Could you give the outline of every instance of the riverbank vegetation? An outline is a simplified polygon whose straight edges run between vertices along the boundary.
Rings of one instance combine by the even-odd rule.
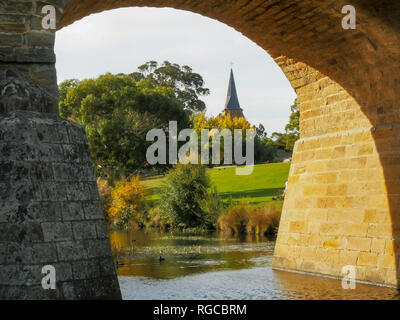
[[[125,182],[118,182],[113,190],[104,179],[98,179],[99,188],[104,208],[109,208],[106,212],[107,220],[112,228],[157,228],[165,230],[171,230],[175,229],[184,230],[190,229],[207,230],[217,229],[230,234],[270,234],[276,232],[279,224],[282,201],[272,199],[283,193],[284,185],[288,175],[289,164],[284,163],[257,165],[252,174],[245,179],[241,179],[234,175],[234,167],[208,169],[204,166],[198,165],[177,165],[168,171],[164,178],[139,180],[138,175]]]
[[[224,232],[232,234],[241,234],[245,233],[250,234],[255,234],[259,235],[272,234],[276,233],[279,225],[280,217],[280,211],[273,205],[258,207],[252,207],[245,204],[240,204],[242,205],[234,206],[221,213],[217,221],[217,228]]]

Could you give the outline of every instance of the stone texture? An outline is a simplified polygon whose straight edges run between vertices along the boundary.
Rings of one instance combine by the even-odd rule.
[[[46,70],[51,72],[45,72],[44,67],[40,68],[37,66],[23,66],[20,68],[14,64],[2,64],[0,56],[0,114],[6,114],[10,112],[21,110],[26,111],[36,111],[48,113],[56,112],[58,108],[57,92],[56,83],[51,82],[50,84],[40,80],[43,74],[50,80],[56,81],[55,73],[54,69]],[[1,45],[1,36],[0,38],[0,47]]]
[[[119,287],[111,255],[111,250],[107,234],[101,234],[105,229],[105,222],[100,203],[89,187],[95,180],[84,131],[81,127],[50,114],[21,111],[10,113],[6,116],[0,117],[0,143],[2,150],[0,161],[0,240],[0,299],[121,299]],[[42,267],[49,264],[56,268],[57,290],[43,290],[41,286],[42,275],[41,271]],[[76,146],[76,150],[87,150],[81,154],[79,164],[63,152],[63,144]],[[69,192],[67,182],[74,186],[87,186],[87,188]],[[93,288],[86,288],[87,283],[99,283]],[[85,218],[85,207],[88,214]],[[70,137],[69,132],[75,133]]]
[[[399,233],[396,203],[398,199],[398,165],[394,159],[398,158],[397,154],[398,124],[392,123],[389,128],[376,124],[363,107],[342,87],[327,77],[314,70],[314,74],[308,82],[303,80],[297,90],[301,116],[300,122],[301,138],[296,144],[290,173],[286,199],[284,205],[273,263],[274,268],[305,271],[333,276],[342,277],[342,267],[349,264],[356,266],[358,280],[389,285],[398,286],[398,272],[397,261],[399,254],[397,250]],[[287,74],[292,83],[298,81],[300,71],[305,65],[284,59],[277,59],[283,70],[290,70]],[[389,140],[392,149],[389,154],[381,148],[386,148]],[[313,70],[308,67],[308,75]]]

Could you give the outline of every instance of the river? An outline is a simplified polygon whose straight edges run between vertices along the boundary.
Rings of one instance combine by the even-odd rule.
[[[333,279],[275,270],[271,269],[275,239],[258,236],[234,237],[215,232],[199,233],[162,232],[147,230],[126,232],[111,232],[110,239],[115,259],[118,263],[118,275],[122,293],[124,299],[154,300],[183,299],[259,300],[266,299],[382,299],[400,299],[399,291],[392,288],[374,286],[357,283],[355,290],[343,289],[341,281]]]

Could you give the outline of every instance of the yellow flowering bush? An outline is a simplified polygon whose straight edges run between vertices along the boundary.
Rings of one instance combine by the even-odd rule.
[[[149,194],[145,188],[140,182],[139,175],[135,176],[132,176],[130,180],[117,182],[111,194],[112,198],[112,202],[110,207],[107,212],[111,221],[116,225],[120,227],[125,227],[130,222],[138,223],[141,227],[143,224],[146,209],[145,204],[145,197]]]
[[[243,140],[246,136],[246,130],[251,129],[256,129],[243,117],[237,118],[233,118],[228,114],[224,116],[221,115],[214,117],[207,118],[204,113],[201,114],[194,115],[190,118],[193,124],[193,128],[196,132],[199,138],[199,142],[201,139],[201,130],[206,129],[210,130],[208,135],[209,139],[214,139],[214,136],[219,133],[220,130],[226,129],[230,130],[233,138],[234,136],[234,129],[241,129]],[[224,157],[225,143],[225,139],[223,139],[220,151],[220,155],[221,163],[225,163]],[[200,143],[200,146],[211,149],[212,147],[212,142],[207,145],[203,146]]]
[[[233,132],[234,129],[241,129],[243,130],[242,134],[245,135],[245,129],[255,129],[244,117],[237,118],[233,118],[228,114],[224,116],[219,116],[207,118],[204,113],[200,113],[202,114],[192,116],[193,128],[196,132],[200,132],[201,129],[229,129]]]

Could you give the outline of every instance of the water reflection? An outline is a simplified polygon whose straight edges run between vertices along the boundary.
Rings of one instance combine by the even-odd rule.
[[[392,288],[380,287],[357,283],[356,290],[343,290],[339,280],[273,270],[271,268],[274,245],[274,240],[263,237],[247,237],[237,238],[215,233],[197,234],[163,233],[151,231],[138,231],[129,233],[119,232],[114,232],[110,236],[115,258],[121,265],[118,269],[119,280],[124,299],[236,299],[240,300],[259,299],[400,299],[399,291]],[[160,262],[160,254],[165,260]]]
[[[274,282],[273,286],[275,291],[279,293],[281,299],[308,300],[322,299],[337,300],[381,300],[400,299],[400,295],[398,290],[392,288],[375,286],[366,284],[356,283],[356,289],[343,289],[340,280],[329,278],[313,276],[302,274],[275,270],[273,273]]]
[[[118,276],[142,276],[157,279],[168,279],[200,273],[222,270],[235,270],[266,266],[271,264],[274,245],[274,239],[258,236],[230,237],[223,234],[213,232],[197,234],[169,233],[152,231],[114,232],[109,236],[113,248],[115,260],[120,264],[118,268]],[[166,260],[160,261],[160,256]]]

